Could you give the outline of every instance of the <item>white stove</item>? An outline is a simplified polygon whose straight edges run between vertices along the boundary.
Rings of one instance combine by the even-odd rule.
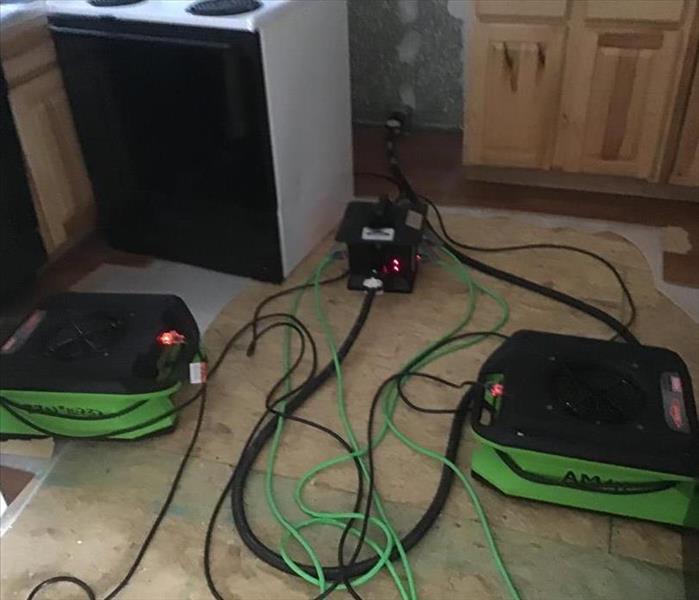
[[[119,248],[271,281],[280,281],[336,226],[353,191],[347,7],[343,0],[261,0],[257,9],[231,16],[201,16],[188,10],[197,0],[147,0],[116,6],[103,6],[109,1],[48,0],[48,18],[103,225],[111,244]]]
[[[208,16],[192,14],[188,10],[197,0],[144,0],[131,4],[112,6],[95,6],[86,0],[47,0],[47,9],[50,14],[58,14],[91,17],[120,19],[124,20],[214,28],[243,31],[258,31],[263,28],[264,24],[284,13],[298,0],[260,0],[261,7],[244,13],[230,16]]]

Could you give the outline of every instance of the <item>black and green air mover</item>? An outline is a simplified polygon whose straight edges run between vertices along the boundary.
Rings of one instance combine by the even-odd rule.
[[[683,526],[699,528],[699,430],[690,377],[682,358],[667,349],[531,331],[519,331],[501,345],[484,363],[478,379],[483,384],[470,392],[473,405],[472,426],[478,443],[472,458],[472,474],[508,495]]]
[[[180,298],[174,295],[65,293],[53,296],[40,303],[0,347],[0,438],[21,438],[53,435],[71,437],[103,437],[115,439],[134,439],[171,430],[177,421],[174,413],[159,419],[173,409],[171,397],[188,377],[190,364],[199,351],[199,331],[193,316]]]

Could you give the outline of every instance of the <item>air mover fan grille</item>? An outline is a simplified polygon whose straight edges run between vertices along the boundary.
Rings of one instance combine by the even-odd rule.
[[[125,330],[125,321],[118,317],[100,312],[92,312],[94,313],[71,316],[52,333],[48,337],[46,345],[46,354],[54,358],[65,361],[73,361],[100,354],[104,355],[108,354],[113,345],[123,334]]]
[[[594,366],[565,364],[552,379],[553,396],[562,408],[569,414],[581,419],[600,424],[624,424],[634,421],[641,413],[645,405],[645,399],[641,390],[621,374],[612,370]]]

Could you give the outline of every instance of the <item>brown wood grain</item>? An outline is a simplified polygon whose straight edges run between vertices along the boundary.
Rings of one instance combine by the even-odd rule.
[[[695,67],[690,94],[680,133],[680,139],[674,165],[671,176],[671,182],[699,186],[699,68]]]
[[[663,253],[663,279],[669,282],[690,287],[699,288],[699,247],[698,249],[687,254],[668,252]]]
[[[617,60],[615,81],[607,115],[605,130],[600,156],[605,160],[614,160],[619,158],[619,152],[623,142],[627,127],[628,118],[638,61],[638,53],[620,55]]]
[[[644,49],[657,49],[661,48],[663,41],[663,37],[662,33],[641,32],[625,33],[619,33],[612,32],[608,33],[604,33],[599,36],[599,45],[603,47],[611,47],[623,49],[633,49],[637,50]]]

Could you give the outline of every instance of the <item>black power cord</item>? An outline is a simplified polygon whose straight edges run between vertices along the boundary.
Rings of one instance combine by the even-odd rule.
[[[368,565],[369,569],[379,558],[375,556],[357,563],[360,552],[365,543],[375,490],[375,477],[373,443],[373,427],[376,409],[384,391],[389,384],[396,382],[400,398],[413,409],[428,414],[453,414],[448,443],[444,456],[453,463],[456,459],[461,440],[461,432],[464,426],[470,401],[465,394],[455,409],[437,409],[418,406],[408,399],[402,387],[402,383],[407,377],[416,376],[435,381],[453,388],[461,388],[472,385],[482,385],[476,381],[467,381],[460,383],[453,383],[431,374],[412,371],[413,367],[437,350],[456,341],[476,336],[493,337],[508,339],[507,335],[490,331],[475,331],[458,334],[444,339],[418,355],[401,371],[390,376],[382,382],[372,400],[367,427],[368,490],[361,531],[350,559],[344,567],[347,572],[351,572],[359,566]],[[443,464],[442,473],[436,494],[427,510],[416,526],[401,541],[406,552],[421,540],[433,525],[443,508],[450,492],[454,477],[453,471],[447,466]],[[342,559],[349,531],[352,525],[348,522],[339,541],[338,556]],[[329,589],[315,599],[326,598],[333,589]],[[391,560],[399,558],[398,552],[394,549]]]
[[[186,466],[196,443],[201,427],[206,404],[206,389],[204,385],[202,391],[196,397],[201,396],[201,401],[194,430],[189,444],[181,461],[162,507],[159,512],[139,550],[136,557],[124,578],[119,583],[104,599],[110,600],[117,596],[127,585],[138,568],[173,500]],[[73,576],[57,576],[42,581],[30,591],[27,600],[34,600],[42,589],[60,583],[71,583],[81,588],[90,600],[96,600],[96,595],[94,591],[85,581]]]
[[[243,542],[261,560],[283,572],[293,574],[281,556],[265,545],[256,535],[252,529],[247,517],[244,495],[246,484],[256,459],[274,434],[276,420],[268,420],[264,425],[260,422],[249,438],[241,454],[225,492],[229,490],[231,495],[231,504],[234,523]],[[317,376],[305,383],[300,390],[285,404],[285,419],[296,410],[332,376],[334,369],[332,361],[320,371]],[[375,295],[371,290],[366,295],[359,313],[350,331],[336,353],[341,361],[346,357],[359,335],[368,317]],[[337,567],[324,567],[325,578],[332,581],[341,580],[350,576]],[[301,569],[311,574],[315,574],[315,568],[310,565],[299,565]],[[223,501],[223,495],[219,500],[215,512],[219,511]],[[220,593],[212,589],[215,598],[221,598]],[[208,548],[204,556],[211,557]],[[208,560],[205,560],[205,568],[208,569]],[[206,577],[210,582],[210,571]],[[210,534],[206,540],[210,542]]]
[[[578,298],[493,266],[469,256],[460,251],[455,244],[451,243],[441,235],[428,220],[428,227],[450,252],[456,256],[462,263],[485,274],[552,299],[558,302],[565,304],[590,316],[609,326],[618,336],[630,343],[639,344],[638,340],[629,330],[627,326],[608,313]],[[386,128],[386,154],[392,179],[402,193],[414,204],[420,204],[420,197],[415,191],[400,167],[396,151],[397,141],[402,132],[403,125],[400,119],[392,119]],[[622,282],[622,289],[629,300],[631,295],[618,272],[614,269],[615,277]],[[439,220],[443,227],[443,221],[435,204],[430,203],[439,216]],[[585,252],[604,262],[609,262],[585,249]],[[631,298],[632,316],[635,316],[635,306]]]
[[[604,265],[612,274],[618,283],[624,297],[629,306],[630,314],[625,326],[628,330],[635,321],[637,314],[635,303],[626,283],[616,267],[608,260],[595,252],[575,246],[562,244],[527,244],[491,247],[469,245],[458,241],[451,236],[446,228],[441,212],[434,201],[422,194],[417,194],[418,199],[427,203],[431,207],[435,214],[444,240],[457,247],[469,251],[488,253],[495,253],[526,250],[560,250],[573,252],[590,257]],[[396,186],[402,192],[401,184],[392,177],[383,173],[365,172],[358,172],[354,175],[372,177],[385,180]],[[610,339],[615,340],[621,335],[617,333]]]
[[[328,435],[340,444],[344,450],[351,454],[353,450],[350,444],[334,431],[323,425],[308,419],[289,414],[287,410],[279,411],[275,407],[293,396],[312,380],[316,373],[317,367],[317,348],[314,340],[307,328],[298,326],[292,323],[274,323],[258,333],[251,342],[249,349],[254,349],[257,342],[265,333],[281,326],[289,326],[298,333],[301,341],[301,350],[297,359],[285,374],[280,378],[267,395],[265,403],[266,410],[254,427],[244,447],[243,451],[254,437],[268,414],[276,415],[277,419],[273,421],[276,425],[278,419],[290,420],[311,427]],[[210,551],[214,528],[222,504],[228,492],[232,475],[231,479],[222,492],[216,504],[209,521],[205,542],[204,568],[207,584],[212,595],[219,600],[223,600],[214,582],[210,566],[211,555]],[[311,371],[305,381],[297,387],[287,392],[279,398],[272,400],[280,387],[294,372],[302,360],[305,348],[304,333],[308,338],[312,347],[312,354],[313,358]],[[355,503],[358,511],[363,493],[363,479],[360,460],[357,456],[353,458],[357,473],[358,481]],[[362,600],[350,584],[347,589],[355,599]]]
[[[495,253],[528,250],[562,250],[577,253],[591,258],[603,264],[612,274],[618,283],[624,297],[629,305],[630,313],[628,320],[624,325],[627,330],[635,321],[637,315],[635,303],[626,283],[616,267],[610,261],[598,254],[589,250],[575,246],[562,244],[543,243],[525,244],[494,247],[485,247],[465,244],[458,241],[449,235],[440,211],[434,202],[424,195],[419,195],[420,200],[427,202],[435,213],[443,236],[450,244],[464,250],[488,253]],[[621,334],[617,333],[612,339],[616,339]]]

